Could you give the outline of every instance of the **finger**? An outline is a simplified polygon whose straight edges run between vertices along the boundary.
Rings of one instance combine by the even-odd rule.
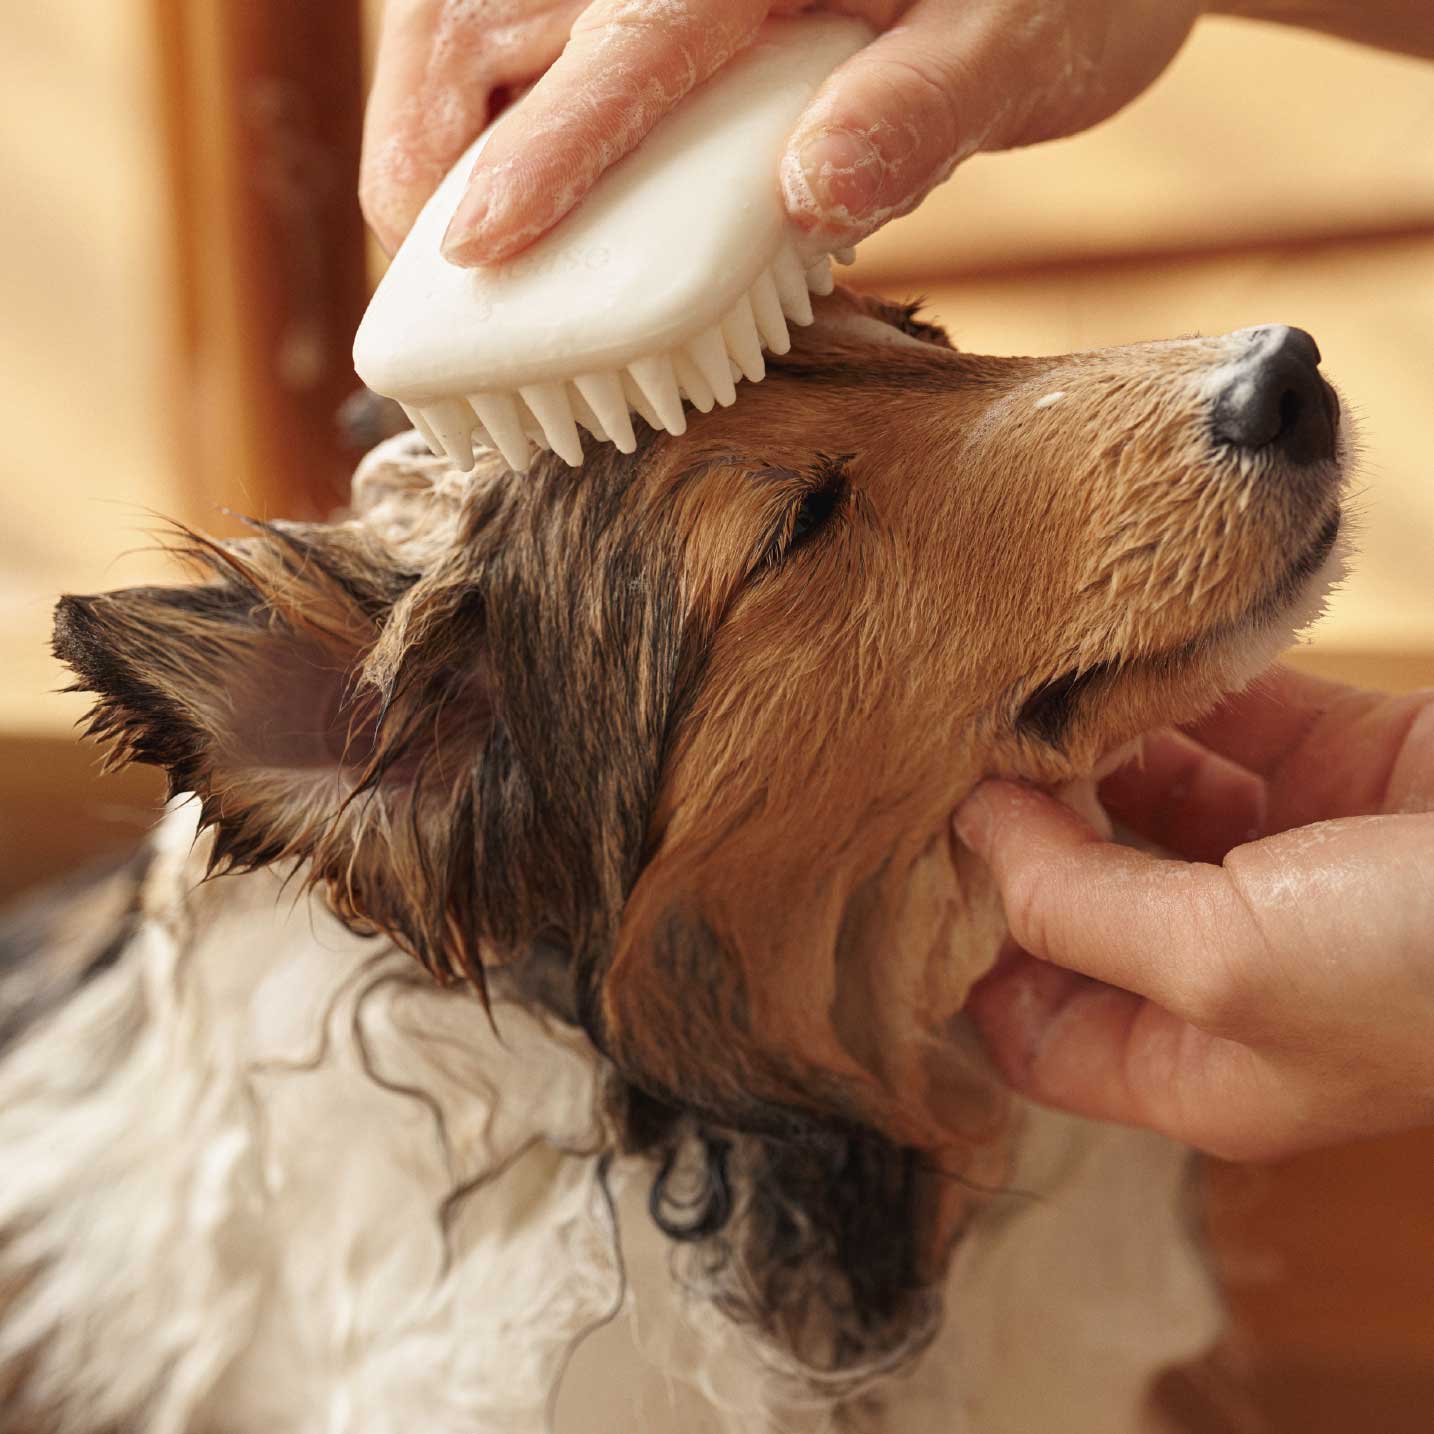
[[[584,196],[602,172],[631,150],[667,112],[754,36],[768,9],[767,0],[674,0],[656,7],[639,0],[598,0],[580,15],[565,50],[519,107],[498,126],[482,152],[444,240],[444,255],[454,263],[474,265],[498,262],[524,248],[553,225]]]
[[[780,171],[785,203],[790,217],[804,230],[821,234],[833,247],[855,243],[895,216],[906,213],[985,140],[996,98],[993,82],[981,74],[993,37],[988,7],[965,7],[948,0],[918,0],[900,23],[838,67],[818,91],[790,136]]]
[[[1233,847],[1260,837],[1264,832],[1265,795],[1263,782],[1253,774],[1173,731],[1147,734],[1136,757],[1111,773],[1100,785],[1100,797],[1110,816],[1143,838],[1187,860],[1219,863]]]
[[[367,222],[387,252],[393,253],[445,173],[486,125],[491,89],[481,70],[481,34],[476,22],[456,20],[435,0],[390,0],[385,9],[372,86],[366,109],[358,195]]]
[[[1279,1080],[1255,1054],[1239,1044],[1208,1035],[1148,1001],[1017,953],[972,988],[965,1007],[1003,1078],[1024,1097],[1083,1116],[1155,1129],[1183,1142],[1231,1158],[1269,1158],[1311,1139],[1316,1128],[1288,1081]]]
[[[1248,968],[1245,983],[1262,985],[1261,1005],[1276,1020],[1301,1006],[1311,1015],[1316,990],[1333,990],[1343,1009],[1335,1014],[1347,1023],[1354,1015],[1350,1004],[1363,994],[1358,980],[1345,981],[1364,962],[1392,962],[1384,973],[1390,981],[1401,967],[1396,953],[1415,953],[1419,978],[1414,987],[1422,1020],[1434,1017],[1429,984],[1423,977],[1434,921],[1434,813],[1377,815],[1331,820],[1293,829],[1231,851],[1222,870],[1275,939],[1258,968]],[[1414,1006],[1403,1002],[1398,1015],[1414,1015]],[[1323,966],[1310,966],[1312,953],[1322,955]]]
[[[1234,883],[1222,868],[1162,859],[1104,841],[1079,817],[1046,795],[1006,782],[983,782],[955,814],[958,836],[988,863],[1001,894],[1013,940],[1031,954],[1150,999],[1185,1019],[1216,1026],[1226,1019],[1244,983],[1235,977],[1260,966],[1266,943]]]
[[[833,247],[854,244],[894,217],[908,212],[961,161],[980,150],[1006,148],[1072,133],[1110,115],[1152,81],[1182,42],[1199,8],[1189,0],[1147,7],[1138,26],[1111,28],[1107,7],[1053,6],[1034,0],[975,5],[963,0],[918,0],[895,25],[830,75],[793,131],[781,169],[785,201],[792,220]]]
[[[1405,813],[1434,811],[1434,690],[1412,695],[1416,705],[1399,752],[1392,766],[1384,795],[1383,811]]]
[[[1229,699],[1189,732],[1195,740],[1267,778],[1269,791],[1268,830],[1282,830],[1329,818],[1388,812],[1429,810],[1434,804],[1434,691],[1394,697],[1275,668],[1244,693]]]
[[[1243,691],[1229,695],[1203,719],[1185,727],[1191,739],[1264,777],[1274,772],[1289,753],[1300,745],[1310,731],[1338,702],[1353,695],[1372,698],[1375,694],[1275,665]]]
[[[975,1024],[988,1051],[1005,1080],[1022,1093],[1057,1105],[1068,1096],[1064,1090],[1038,1090],[1032,1073],[1042,1043],[1056,1017],[1084,990],[1113,990],[1049,962],[1036,959],[1008,942],[994,968],[971,987],[963,1009]]]
[[[1137,996],[1065,971],[1019,952],[1002,960],[996,969],[972,988],[965,1007],[1003,1078],[1018,1092],[1037,1101],[1092,1118],[1144,1125],[1158,1123],[1158,1094],[1129,1080],[1128,1054],[1137,1025],[1158,1026],[1160,1041],[1178,1041],[1181,1023]]]

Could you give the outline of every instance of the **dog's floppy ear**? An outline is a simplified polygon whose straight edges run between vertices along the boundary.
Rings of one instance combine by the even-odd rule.
[[[138,761],[167,769],[171,794],[197,793],[203,825],[213,827],[212,869],[246,869],[287,858],[307,858],[341,917],[387,931],[441,977],[466,975],[480,981],[481,909],[471,888],[475,767],[492,725],[482,659],[482,612],[457,613],[461,599],[445,592],[446,610],[429,623],[464,621],[465,649],[441,666],[405,645],[399,635],[422,585],[367,528],[352,522],[340,526],[260,524],[255,538],[223,545],[192,537],[185,551],[209,579],[189,587],[133,589],[61,600],[56,613],[55,653],[77,673],[76,689],[97,693],[88,732],[108,745],[111,764]]]
[[[606,947],[638,870],[673,713],[701,664],[700,636],[688,632],[672,525],[642,522],[629,497],[639,466],[623,454],[593,454],[576,483],[560,464],[516,484],[497,466],[466,480],[401,438],[375,451],[354,480],[357,521],[336,525],[264,524],[244,543],[186,542],[208,581],[184,589],[145,588],[61,601],[55,650],[97,697],[90,728],[118,760],[166,767],[173,793],[196,792],[220,870],[301,859],[344,919],[385,930],[439,976],[482,980],[482,965],[521,958],[537,947],[566,952],[575,967]]]

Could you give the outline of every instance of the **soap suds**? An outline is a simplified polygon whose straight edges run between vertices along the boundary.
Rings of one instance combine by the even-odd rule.
[[[469,240],[482,229],[481,257],[489,263],[515,253],[545,232],[579,202],[605,170],[630,151],[685,95],[752,41],[767,7],[749,1],[729,7],[718,19],[694,17],[689,7],[674,0],[629,0],[578,16],[563,54],[512,116],[497,126],[477,165],[474,182],[458,211],[454,232]]]

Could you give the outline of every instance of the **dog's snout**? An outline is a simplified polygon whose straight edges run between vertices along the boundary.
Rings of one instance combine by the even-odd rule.
[[[1232,363],[1228,379],[1215,395],[1213,419],[1215,437],[1222,443],[1245,449],[1273,448],[1298,465],[1332,458],[1338,409],[1334,394],[1318,372],[1322,356],[1313,338],[1301,329],[1276,325],[1248,330],[1237,336],[1245,341],[1247,351]]]

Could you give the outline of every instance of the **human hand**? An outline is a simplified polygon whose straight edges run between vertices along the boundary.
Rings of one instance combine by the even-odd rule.
[[[360,192],[366,219],[386,249],[394,250],[441,178],[487,123],[501,95],[536,79],[534,90],[485,145],[445,239],[445,256],[468,266],[499,262],[530,244],[581,200],[604,170],[633,148],[662,116],[753,38],[765,17],[819,7],[807,0],[517,0],[495,5],[464,0],[388,0],[365,125]],[[1203,0],[831,0],[822,8],[860,16],[882,33],[829,77],[795,128],[779,170],[784,199],[794,222],[833,248],[850,245],[914,206],[967,156],[1071,134],[1105,119],[1144,90],[1170,62],[1203,7]]]
[[[1230,1158],[1268,1158],[1347,1138],[1385,1133],[1434,1121],[1434,692],[1391,698],[1277,669],[1186,734],[1165,733],[1146,741],[1144,764],[1125,767],[1102,784],[1102,797],[1115,820],[1187,860],[1164,859],[1102,841],[1083,820],[1049,797],[1007,782],[984,783],[957,812],[957,833],[990,864],[1006,905],[1014,946],[973,992],[967,1007],[1000,1070],[1017,1090],[1039,1101],[1094,1117],[1152,1127],[1187,1143]]]

